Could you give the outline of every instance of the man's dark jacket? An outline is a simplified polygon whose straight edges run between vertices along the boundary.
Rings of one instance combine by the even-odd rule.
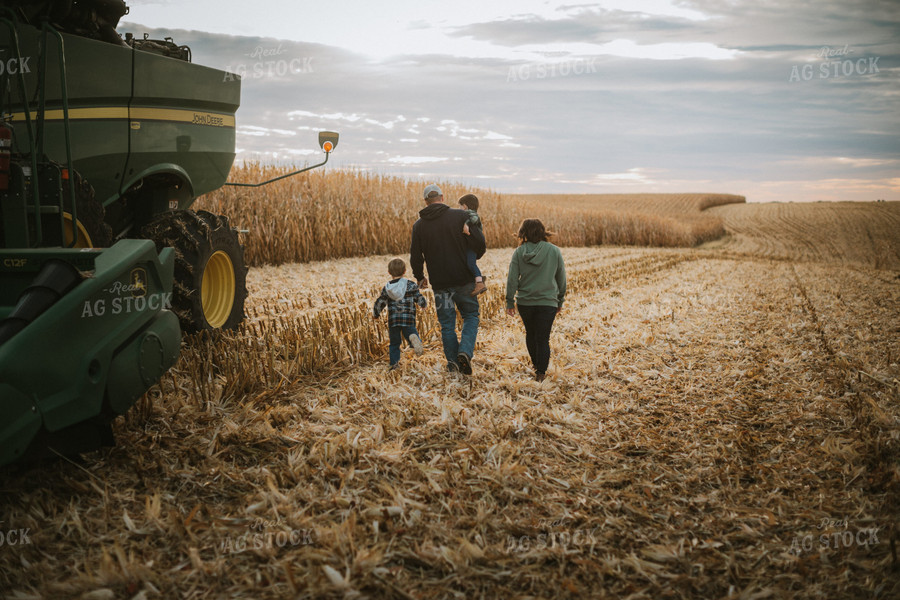
[[[465,285],[474,281],[474,277],[468,268],[466,260],[466,249],[472,249],[478,258],[484,255],[486,249],[484,236],[480,228],[470,227],[470,235],[463,234],[463,226],[468,218],[467,211],[450,208],[441,201],[427,206],[419,212],[420,217],[413,226],[410,253],[410,263],[414,277],[419,283],[424,277],[423,267],[426,262],[429,281],[434,290]]]

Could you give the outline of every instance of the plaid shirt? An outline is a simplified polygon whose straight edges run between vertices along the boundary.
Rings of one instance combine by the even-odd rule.
[[[476,227],[483,230],[483,223],[479,215],[476,211],[469,209],[465,209],[469,216],[466,222],[470,227]]]
[[[416,283],[411,280],[407,280],[407,287],[405,296],[400,300],[395,301],[388,296],[386,288],[382,289],[381,293],[374,305],[374,317],[378,317],[385,307],[388,307],[389,327],[416,326],[416,304],[423,308],[427,307],[427,302],[420,292]]]

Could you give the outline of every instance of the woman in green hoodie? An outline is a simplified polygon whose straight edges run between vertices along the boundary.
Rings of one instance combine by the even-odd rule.
[[[526,330],[526,345],[536,373],[536,380],[543,382],[550,358],[549,338],[556,314],[561,310],[566,292],[566,280],[564,263],[560,249],[548,241],[550,235],[539,219],[527,219],[522,222],[517,236],[520,242],[511,259],[508,276],[506,298],[508,316],[515,316],[517,307]]]

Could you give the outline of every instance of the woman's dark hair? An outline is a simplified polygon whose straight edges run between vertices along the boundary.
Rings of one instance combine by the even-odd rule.
[[[542,222],[538,219],[524,219],[520,227],[517,236],[520,240],[535,243],[542,241],[548,241],[548,238],[554,234],[546,230]]]

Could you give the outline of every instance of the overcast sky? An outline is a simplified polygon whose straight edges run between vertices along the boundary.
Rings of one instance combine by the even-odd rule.
[[[425,180],[448,180],[509,193],[723,192],[746,195],[749,201],[900,200],[900,1],[611,0],[592,4],[534,0],[441,2],[402,0],[393,2],[257,0],[252,2],[128,0],[131,11],[120,24],[119,31],[170,37],[192,48],[194,62],[244,74],[237,132],[238,157],[300,164],[317,159],[316,130],[339,130],[342,139],[329,164]]]

